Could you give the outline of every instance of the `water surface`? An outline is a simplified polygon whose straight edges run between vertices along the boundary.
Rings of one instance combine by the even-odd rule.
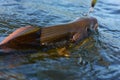
[[[118,0],[98,0],[98,2],[95,7],[94,13],[90,14],[89,16],[96,17],[99,23],[98,33],[91,36],[89,39],[84,41],[86,45],[83,45],[72,53],[72,57],[68,58],[64,57],[51,57],[37,58],[33,55],[32,57],[28,57],[27,55],[21,54],[8,55],[4,56],[0,56],[0,79],[3,80],[13,80],[11,79],[18,80],[120,80],[120,14],[120,1]],[[28,25],[32,25],[41,27],[53,25],[57,24],[66,23],[71,21],[78,17],[84,17],[84,15],[88,12],[90,5],[90,0],[50,0],[52,1],[44,0],[0,0],[0,41],[2,40],[8,35],[16,29],[22,26]],[[82,58],[83,62],[79,62]]]

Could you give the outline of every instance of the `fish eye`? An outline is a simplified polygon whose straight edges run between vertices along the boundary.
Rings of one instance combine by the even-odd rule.
[[[86,31],[89,32],[90,32],[90,28],[86,27]]]

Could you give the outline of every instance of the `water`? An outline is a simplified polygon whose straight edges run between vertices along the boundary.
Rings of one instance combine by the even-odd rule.
[[[93,36],[83,42],[84,44],[79,48],[72,53],[70,58],[64,57],[38,57],[38,58],[34,55],[30,56],[22,54],[17,54],[5,56],[0,56],[0,80],[120,80],[120,14],[120,1],[118,0],[98,0],[98,2],[95,7],[94,11],[90,16],[96,17],[98,20],[99,24],[98,33],[93,35]],[[44,0],[0,0],[0,42],[6,36],[17,28],[21,27],[22,26],[28,25],[41,26],[39,27],[47,26],[64,23],[74,20],[77,17],[82,17],[88,12],[90,4],[90,0],[50,0],[52,1]],[[81,61],[82,58],[82,63]]]

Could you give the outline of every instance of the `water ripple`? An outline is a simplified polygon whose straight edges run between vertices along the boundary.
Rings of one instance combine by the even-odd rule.
[[[35,59],[34,61],[29,57],[25,55],[18,54],[16,55],[0,56],[0,79],[8,79],[6,78],[29,80],[33,79],[34,80],[40,80],[47,79],[54,80],[52,79],[59,80],[57,79],[63,80],[67,80],[71,79],[76,80],[82,79],[80,80],[112,80],[117,79],[115,80],[120,80],[120,63],[120,30],[120,15],[119,17],[120,11],[120,1],[118,0],[98,0],[98,1],[95,7],[95,11],[90,16],[96,17],[99,23],[99,25],[98,34],[92,36],[92,39],[90,39],[86,42],[85,46],[80,47],[79,49],[74,52],[73,51],[72,57],[68,58],[59,57],[55,58],[32,58]],[[83,17],[83,13],[84,14],[89,11],[90,4],[90,0],[53,0],[49,1],[45,0],[0,0],[1,1],[0,6],[0,41],[3,40],[3,39],[17,28],[27,25],[42,26],[48,26],[57,24],[64,23],[74,20],[77,17]],[[83,63],[79,63],[81,59],[85,61],[81,62]]]

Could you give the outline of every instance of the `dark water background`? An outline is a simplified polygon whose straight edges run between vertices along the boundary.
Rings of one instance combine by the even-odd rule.
[[[95,7],[94,13],[93,13],[89,15],[97,18],[99,23],[98,34],[93,35],[86,43],[86,45],[81,46],[79,49],[73,52],[73,57],[67,58],[66,57],[48,58],[38,59],[33,57],[34,61],[31,61],[31,58],[27,57],[24,55],[17,54],[5,56],[0,56],[0,80],[120,80],[120,0],[98,0],[98,2],[96,6]],[[90,0],[0,0],[0,41],[10,33],[16,29],[22,26],[28,25],[41,26],[46,26],[64,23],[71,21],[78,17],[83,17],[85,13],[87,13],[89,9],[90,5]],[[84,62],[80,63],[79,62],[82,56],[83,61]]]

